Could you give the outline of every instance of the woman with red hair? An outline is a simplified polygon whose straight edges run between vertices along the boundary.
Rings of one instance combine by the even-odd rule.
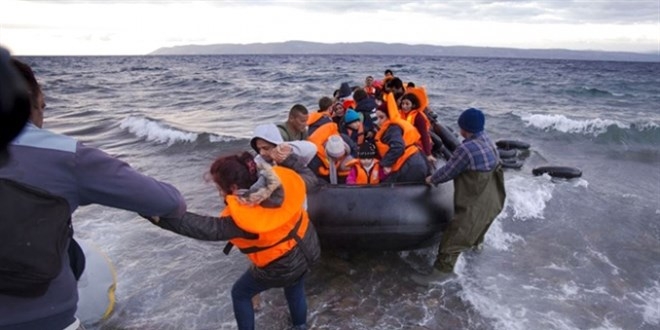
[[[237,280],[232,289],[232,299],[235,315],[239,329],[254,329],[254,308],[251,300],[254,295],[271,288],[283,287],[288,304],[294,329],[306,329],[307,309],[303,278],[313,263],[320,258],[320,246],[316,232],[305,211],[306,195],[306,187],[304,181],[297,172],[284,166],[273,166],[263,163],[256,164],[251,154],[246,153],[219,158],[213,163],[209,172],[226,204],[219,218],[233,220],[241,230],[260,235],[257,239],[234,238],[229,241],[246,255],[253,265]],[[288,158],[294,158],[293,154]]]

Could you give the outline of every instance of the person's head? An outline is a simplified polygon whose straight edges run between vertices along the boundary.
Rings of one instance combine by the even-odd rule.
[[[281,135],[279,130],[275,124],[271,123],[261,124],[256,126],[254,130],[254,137],[251,139],[250,144],[253,150],[259,154],[266,162],[270,163],[273,161],[270,155],[272,150],[280,143],[284,142]]]
[[[396,77],[394,77],[387,82],[388,90],[393,93],[394,93],[395,99],[397,99],[402,96],[405,92],[404,88],[403,83],[400,78]]]
[[[355,130],[359,129],[360,121],[360,117],[358,113],[354,110],[352,109],[348,109],[350,110],[347,110],[344,116],[344,123],[350,128]]]
[[[420,104],[419,100],[416,95],[412,94],[408,93],[410,94],[404,94],[401,99],[400,103],[400,107],[402,111],[406,113],[419,108]]]
[[[26,84],[12,63],[9,52],[0,47],[0,149],[0,166],[8,157],[7,146],[22,130],[30,115],[30,106],[29,93]]]
[[[340,100],[341,99],[351,96],[352,92],[352,88],[350,86],[348,82],[341,83],[340,88],[337,96]]]
[[[30,115],[29,120],[36,126],[41,128],[43,125],[43,113],[46,106],[43,93],[32,69],[26,64],[12,57],[12,64],[27,84],[29,94],[30,106]]]
[[[387,78],[388,77],[393,77],[394,75],[392,70],[388,69],[387,68],[384,72],[384,76]]]
[[[258,180],[258,173],[257,166],[251,154],[247,152],[235,155],[221,157],[215,160],[211,166],[209,172],[210,176],[218,188],[221,196],[235,194],[238,189],[247,189]]]
[[[340,135],[331,135],[327,140],[325,144],[325,151],[327,156],[334,159],[339,159],[347,155],[349,151],[349,146],[345,143]]]
[[[461,132],[460,132],[463,137],[467,137],[474,134],[484,131],[485,117],[482,111],[478,109],[474,108],[469,108],[460,115],[458,119],[458,124],[460,128]]]
[[[413,83],[415,82],[408,82],[406,86],[407,90],[409,88],[414,88],[417,86]]]
[[[376,117],[374,123],[375,124],[380,127],[385,121],[389,120],[389,115],[387,109],[383,107],[380,107],[376,109],[375,113]]]
[[[367,76],[365,80],[365,86],[367,87],[371,87],[373,83],[374,79],[372,76]]]
[[[324,112],[322,111],[327,111],[334,103],[333,99],[329,97],[323,97],[319,99],[319,111]]]
[[[359,102],[367,98],[368,96],[367,92],[363,89],[358,89],[360,90],[356,90],[353,95],[353,98],[355,102]]]
[[[333,107],[333,112],[335,117],[340,117],[344,116],[345,112],[345,110],[344,106],[342,102],[336,102]]]
[[[308,111],[306,107],[300,104],[296,104],[289,110],[288,122],[297,132],[301,133],[307,130]]]
[[[358,157],[360,162],[364,167],[368,167],[372,165],[376,156],[376,148],[374,144],[369,142],[364,142],[359,146],[358,153]]]

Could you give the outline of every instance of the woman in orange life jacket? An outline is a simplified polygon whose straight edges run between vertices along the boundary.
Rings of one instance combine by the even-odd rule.
[[[376,147],[380,156],[380,164],[384,171],[388,176],[385,182],[423,182],[429,169],[426,159],[420,151],[417,144],[420,136],[416,129],[411,124],[400,118],[393,95],[390,92],[386,97],[387,102],[382,104],[376,111],[376,124],[379,128],[375,138]]]
[[[226,206],[219,218],[233,220],[240,229],[259,235],[257,239],[233,239],[229,241],[246,254],[252,265],[234,284],[231,291],[234,312],[239,329],[254,329],[254,310],[251,298],[257,294],[270,288],[283,287],[295,329],[306,329],[307,306],[304,291],[304,276],[320,256],[320,246],[316,232],[304,208],[306,196],[304,181],[295,171],[284,166],[257,165],[251,155],[246,152],[242,154],[218,158],[212,165],[209,173],[225,202]],[[296,155],[290,154],[294,161]]]
[[[349,109],[345,114],[343,120],[340,125],[339,129],[340,133],[346,134],[350,139],[358,145],[364,144],[365,138],[364,126],[358,113],[354,109]]]
[[[359,185],[376,185],[383,181],[386,177],[386,175],[382,169],[376,156],[377,154],[375,145],[369,142],[365,142],[359,146],[358,155],[359,160],[352,168],[346,180],[346,184]]]
[[[417,96],[411,93],[406,93],[401,97],[399,110],[400,109],[401,118],[411,124],[416,128],[420,135],[419,146],[420,144],[422,152],[423,152],[430,164],[434,164],[436,161],[432,154],[432,144],[429,132],[431,126],[430,122],[420,107],[420,102]]]

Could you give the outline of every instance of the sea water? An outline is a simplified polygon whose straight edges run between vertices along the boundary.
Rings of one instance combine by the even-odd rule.
[[[660,329],[660,63],[437,57],[367,56],[245,56],[26,57],[43,87],[47,103],[44,128],[76,138],[124,160],[141,172],[176,185],[184,195],[191,211],[214,216],[223,208],[215,187],[204,178],[210,164],[218,156],[246,150],[255,124],[284,121],[291,106],[298,102],[315,112],[319,97],[331,95],[343,81],[359,86],[369,74],[380,80],[385,69],[392,69],[402,80],[426,87],[432,108],[444,124],[457,130],[456,118],[467,107],[478,107],[486,113],[486,130],[493,139],[516,139],[532,144],[522,169],[505,171],[507,197],[505,207],[488,232],[483,250],[463,253],[456,266],[457,279],[427,289],[416,286],[407,277],[432,264],[438,247],[414,251],[333,253],[328,251],[306,281],[310,329]],[[133,213],[100,206],[81,207],[74,215],[75,236],[98,244],[109,255],[117,271],[117,303],[113,316],[90,329],[235,329],[230,294],[232,283],[249,267],[246,258],[236,251],[227,256],[222,253],[223,243],[192,240],[157,228]],[[262,295],[263,307],[256,315],[257,329],[286,329],[291,322],[282,290],[270,290]],[[530,174],[534,167],[550,165],[578,167],[584,173],[580,179],[564,180]]]

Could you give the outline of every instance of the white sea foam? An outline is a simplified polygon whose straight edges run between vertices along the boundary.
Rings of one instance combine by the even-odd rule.
[[[547,203],[552,197],[552,193],[555,186],[552,182],[545,180],[541,177],[530,180],[529,178],[519,176],[515,176],[505,181],[507,196],[505,206],[509,208],[513,211],[513,218],[519,220],[525,220],[533,218],[544,218],[543,212]]]
[[[590,183],[586,180],[582,178],[580,178],[576,180],[572,180],[573,186],[574,187],[581,187],[588,188],[589,184]]]
[[[639,307],[642,311],[644,322],[650,325],[660,325],[660,283],[655,280],[653,286],[647,287],[640,293],[633,293],[629,294],[641,303],[633,303]]]
[[[619,267],[618,267],[613,263],[610,260],[606,255],[589,247],[588,248],[587,247],[589,255],[590,254],[602,262],[608,265],[612,268],[612,270],[611,274],[614,275],[619,275]]]
[[[570,119],[563,115],[529,114],[521,114],[520,116],[527,126],[531,126],[545,130],[555,130],[566,133],[592,134],[596,136],[606,132],[608,127],[613,125],[623,129],[631,128],[629,127],[631,126],[615,120],[597,118],[593,119]]]
[[[519,241],[524,241],[524,239],[520,236],[512,233],[508,233],[503,230],[501,221],[496,219],[491,225],[485,238],[485,244],[498,250],[505,251],[509,250],[510,246]]]
[[[466,291],[461,292],[463,299],[470,301],[480,313],[486,317],[491,317],[495,319],[495,329],[520,330],[526,330],[530,328],[525,316],[529,310],[522,306],[509,306],[505,304],[495,303],[501,300],[501,293],[496,287],[492,290],[474,291],[474,290]]]
[[[153,120],[147,118],[136,116],[129,116],[120,122],[120,127],[127,130],[136,136],[146,138],[147,141],[165,143],[171,145],[177,142],[193,142],[197,140],[198,134],[175,129]]]

